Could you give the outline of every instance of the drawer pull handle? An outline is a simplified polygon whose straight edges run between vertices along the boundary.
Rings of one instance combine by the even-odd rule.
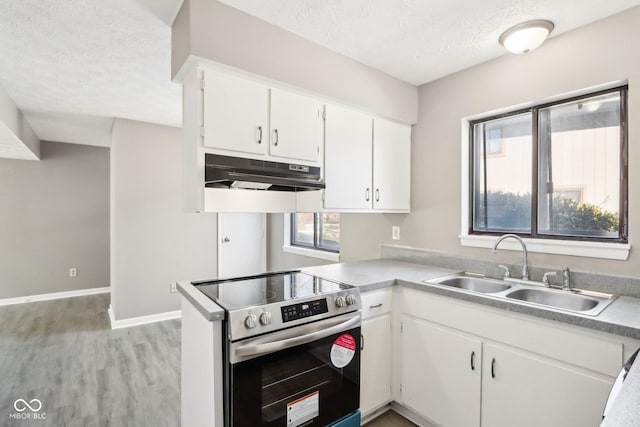
[[[368,308],[372,309],[379,308],[383,306],[383,304],[382,303],[378,303],[380,304],[372,305]]]
[[[475,369],[474,359],[475,357],[475,351],[472,351],[471,354],[470,360],[471,370],[474,371]]]
[[[491,369],[491,374],[492,378],[494,378],[496,377],[495,372],[495,365],[496,359],[494,358],[492,358]]]
[[[262,142],[262,126],[258,126],[258,144],[261,144]]]

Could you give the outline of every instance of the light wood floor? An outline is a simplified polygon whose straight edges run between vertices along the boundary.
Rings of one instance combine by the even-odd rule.
[[[111,331],[107,313],[109,294],[88,296],[0,307],[0,425],[17,426],[33,425],[42,426],[137,426],[180,426],[180,320],[175,320]],[[39,414],[46,413],[46,420],[29,421],[9,419],[9,414],[15,413],[14,403],[18,399],[38,399],[43,403]]]
[[[96,295],[0,307],[0,426],[14,426],[91,427],[95,426],[180,427],[180,320],[172,320],[111,331],[107,313],[110,294]],[[9,414],[17,413],[13,405],[17,399],[40,400],[43,405],[38,414],[46,414],[46,419],[28,421],[9,419]],[[366,427],[412,427],[416,425],[390,411],[369,423]]]

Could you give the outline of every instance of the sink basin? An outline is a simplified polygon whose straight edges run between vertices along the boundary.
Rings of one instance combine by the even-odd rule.
[[[615,300],[617,296],[592,291],[576,289],[568,291],[545,287],[542,282],[525,281],[520,279],[507,278],[502,280],[489,278],[471,273],[459,273],[438,278],[424,280],[425,283],[448,287],[469,293],[475,293],[484,294],[483,298],[489,298],[493,300],[509,300],[515,304],[542,307],[554,311],[567,311],[582,315],[596,316]]]
[[[495,280],[477,277],[459,276],[451,277],[436,281],[434,282],[443,285],[458,288],[481,293],[496,293],[504,291],[512,287],[511,285]]]
[[[511,292],[506,295],[507,298],[513,299],[529,303],[538,304],[553,308],[589,314],[596,314],[603,310],[614,298],[608,297],[594,296],[547,289],[528,289],[518,289]]]

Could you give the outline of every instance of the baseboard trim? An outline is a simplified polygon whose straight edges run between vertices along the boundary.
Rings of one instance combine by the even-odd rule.
[[[391,409],[408,420],[419,426],[428,427],[437,427],[436,425],[431,423],[427,419],[416,413],[410,409],[402,405],[395,401],[390,403]]]
[[[4,306],[18,304],[59,299],[66,298],[90,295],[103,293],[107,293],[111,291],[111,287],[102,287],[98,288],[84,289],[79,290],[58,292],[20,297],[0,299],[0,306]]]
[[[386,404],[370,412],[366,415],[363,415],[361,420],[361,424],[364,425],[377,418],[388,412],[388,411],[393,410],[390,405],[389,403]]]
[[[182,311],[180,310],[149,315],[124,319],[120,320],[115,320],[112,307],[110,304],[108,311],[111,327],[111,329],[118,329],[142,325],[152,323],[169,320],[180,318],[182,317]]]

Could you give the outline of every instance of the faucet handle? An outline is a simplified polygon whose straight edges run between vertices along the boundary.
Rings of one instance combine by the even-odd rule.
[[[555,277],[557,274],[557,272],[553,271],[548,271],[550,272],[545,272],[542,279],[542,283],[546,286],[544,287],[550,287],[550,283],[549,278],[550,276]]]
[[[564,266],[562,270],[563,276],[563,282],[562,289],[565,290],[571,290],[570,271],[568,266]]]
[[[503,278],[509,278],[511,277],[509,269],[507,266],[501,264],[497,266],[505,271],[504,272]]]

